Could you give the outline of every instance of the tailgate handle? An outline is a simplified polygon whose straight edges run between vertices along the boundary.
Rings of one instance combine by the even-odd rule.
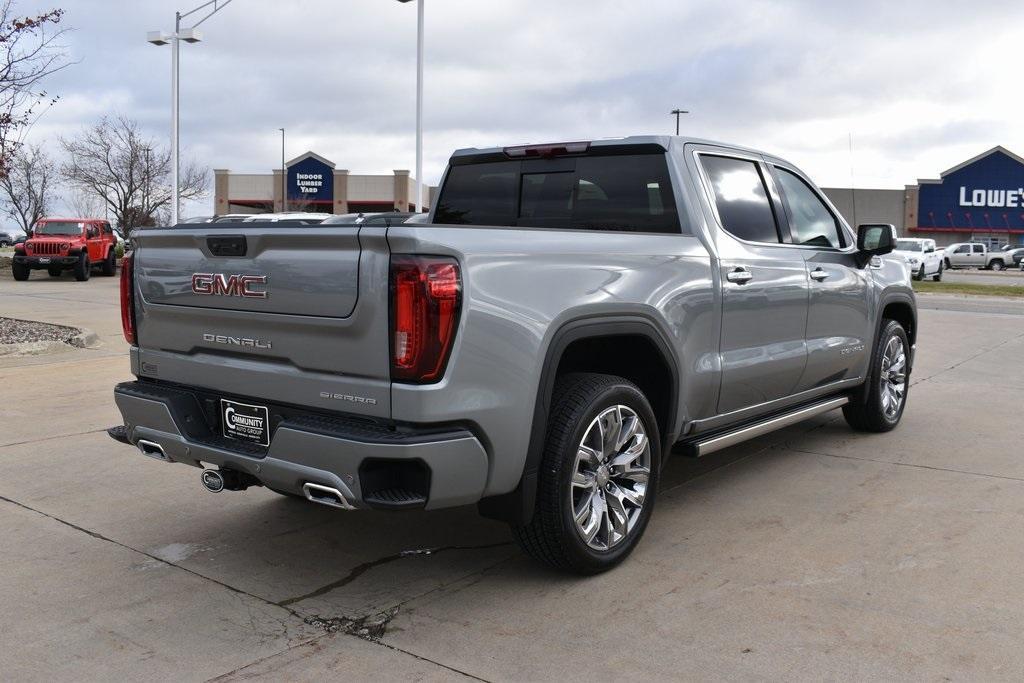
[[[238,257],[246,255],[247,248],[246,237],[243,235],[225,235],[221,236],[209,236],[207,239],[207,245],[210,251],[213,256],[227,257]]]

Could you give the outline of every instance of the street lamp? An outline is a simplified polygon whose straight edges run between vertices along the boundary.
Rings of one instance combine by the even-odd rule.
[[[671,115],[675,115],[676,119],[676,136],[680,135],[680,115],[691,113],[687,110],[675,109],[670,112]]]
[[[417,212],[422,212],[423,203],[422,198],[423,194],[422,167],[422,124],[423,102],[423,72],[424,50],[424,0],[416,0],[418,6],[417,35],[417,65],[416,98],[416,185],[415,191]],[[407,3],[413,0],[397,0],[401,3]]]
[[[161,46],[170,43],[172,48],[171,89],[172,108],[171,141],[172,190],[171,213],[171,223],[176,225],[179,219],[180,200],[179,177],[179,42],[196,43],[202,39],[202,33],[195,29],[203,22],[233,0],[208,0],[197,7],[185,13],[175,12],[175,30],[173,34],[168,35],[158,31],[147,32],[147,41],[156,46]],[[210,10],[189,28],[181,28],[182,19],[206,9]]]

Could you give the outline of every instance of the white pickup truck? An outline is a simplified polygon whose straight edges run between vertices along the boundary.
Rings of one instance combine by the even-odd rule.
[[[1009,251],[990,251],[984,243],[956,243],[945,248],[945,265],[946,269],[959,268],[979,268],[1000,271],[1013,265],[1013,257]]]
[[[922,238],[901,238],[897,240],[893,255],[904,258],[909,275],[916,280],[922,280],[926,277],[932,277],[934,281],[941,281],[944,265],[945,254],[943,250],[938,249],[934,240]]]

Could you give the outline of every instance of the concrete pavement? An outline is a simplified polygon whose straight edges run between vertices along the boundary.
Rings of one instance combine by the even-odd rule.
[[[473,508],[400,514],[342,513],[257,489],[213,496],[200,488],[197,470],[154,462],[108,439],[101,429],[120,421],[109,389],[129,376],[113,278],[49,280],[36,275],[26,284],[0,278],[0,315],[91,327],[103,346],[32,358],[0,358],[0,670],[8,680],[101,679],[193,680],[250,678],[423,680],[764,679],[1019,679],[1024,672],[1024,593],[1018,588],[1024,548],[1017,540],[1024,513],[1024,467],[1020,455],[1020,401],[1024,387],[1024,307],[987,312],[947,311],[940,301],[922,312],[918,361],[904,424],[890,435],[867,436],[850,432],[836,412],[698,461],[673,459],[647,537],[625,566],[588,580],[563,576],[535,566],[516,549],[503,525],[478,518]]]

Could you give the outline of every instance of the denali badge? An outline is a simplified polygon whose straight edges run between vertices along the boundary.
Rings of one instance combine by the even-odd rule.
[[[206,273],[194,273],[191,279],[191,288],[193,293],[201,295],[214,295],[235,296],[253,298],[267,298],[268,294],[266,290],[252,289],[254,285],[267,284],[267,275],[248,275],[234,274],[230,275]]]
[[[262,349],[271,349],[272,345],[270,341],[258,339],[259,338],[236,337],[232,336],[203,333],[203,340],[207,342],[228,345]]]

